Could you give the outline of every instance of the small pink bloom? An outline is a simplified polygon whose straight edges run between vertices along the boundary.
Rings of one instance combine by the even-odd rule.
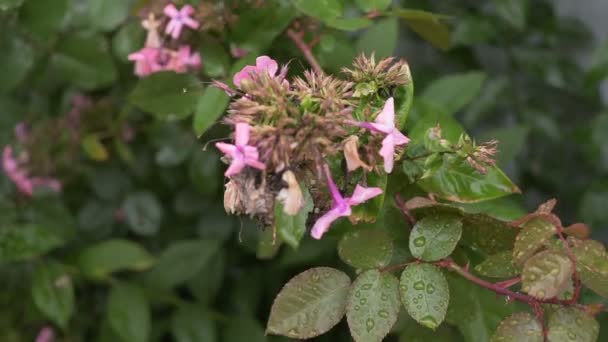
[[[233,81],[236,86],[240,86],[241,81],[247,79],[251,79],[251,74],[254,74],[266,72],[268,73],[270,77],[275,77],[278,70],[278,65],[276,61],[267,56],[260,56],[256,58],[256,65],[254,66],[249,65],[244,67],[242,70],[235,74]]]
[[[143,77],[162,69],[162,66],[158,62],[159,57],[161,51],[157,48],[145,47],[140,50],[129,55],[128,58],[131,61],[135,61],[135,74],[140,77]]]
[[[174,40],[180,37],[181,32],[184,25],[189,27],[193,29],[197,29],[199,27],[199,23],[194,19],[190,16],[195,12],[193,7],[189,5],[185,5],[181,10],[177,10],[177,8],[172,4],[168,4],[164,9],[164,13],[171,19],[167,25],[165,32],[170,35]]]
[[[40,330],[40,331],[36,338],[35,342],[53,342],[55,334],[53,329],[49,327],[45,327]]]
[[[16,159],[13,155],[13,148],[6,145],[3,151],[2,162],[4,171],[20,192],[28,196],[32,196],[36,187],[46,187],[56,192],[61,191],[61,183],[56,179],[48,177],[29,177],[28,173]]]
[[[248,145],[250,128],[249,124],[245,123],[237,123],[236,126],[235,141],[235,145],[224,143],[216,143],[216,147],[225,154],[231,157],[232,161],[229,167],[225,173],[225,177],[230,177],[239,173],[246,165],[261,170],[265,170],[265,165],[259,161],[259,154],[256,147]]]
[[[384,158],[384,168],[387,173],[393,172],[395,146],[405,145],[411,140],[401,133],[395,126],[395,119],[394,100],[391,96],[386,102],[380,114],[376,118],[374,122],[363,122],[359,124],[360,126],[386,135],[382,143],[382,147],[378,153]]]
[[[336,220],[341,217],[347,217],[351,215],[352,211],[351,207],[362,203],[381,194],[383,190],[377,187],[367,188],[360,185],[357,185],[351,197],[343,198],[333,180],[330,173],[329,168],[325,165],[325,171],[327,179],[327,183],[332,197],[333,203],[332,208],[317,220],[313,226],[311,232],[311,236],[316,239],[320,239],[329,229],[330,225]]]
[[[230,48],[231,54],[234,58],[242,58],[246,56],[246,55],[250,52],[240,47],[232,44]]]
[[[187,72],[189,68],[196,70],[200,68],[201,64],[201,60],[200,55],[198,52],[191,53],[190,46],[184,45],[179,48],[178,52],[174,55],[171,61],[167,67],[168,69],[173,70],[178,73],[183,73]]]

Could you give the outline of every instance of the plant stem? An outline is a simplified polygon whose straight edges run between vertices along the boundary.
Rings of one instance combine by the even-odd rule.
[[[314,71],[318,74],[322,74],[323,70],[314,56],[309,46],[304,42],[303,37],[303,32],[297,32],[292,29],[288,29],[287,34],[289,37],[303,54],[306,59]]]

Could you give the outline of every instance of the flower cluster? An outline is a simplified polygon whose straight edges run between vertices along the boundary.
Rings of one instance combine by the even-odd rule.
[[[165,20],[159,20],[153,12],[149,13],[147,18],[142,21],[142,25],[147,32],[147,36],[144,47],[140,50],[129,55],[129,60],[135,61],[135,74],[140,77],[144,77],[155,72],[169,70],[179,73],[185,73],[191,70],[198,70],[201,66],[201,58],[199,52],[193,52],[190,45],[180,43],[179,41],[183,31],[186,28],[195,30],[199,28],[199,22],[192,17],[195,11],[193,7],[189,5],[185,5],[181,9],[177,9],[174,4],[169,4],[164,8],[163,13],[166,18]],[[166,37],[164,40],[159,32],[164,32]]]
[[[320,239],[336,219],[347,216],[354,222],[359,221],[352,208],[382,194],[384,188],[374,185],[372,179],[392,172],[395,158],[401,155],[409,139],[399,130],[395,107],[397,89],[411,80],[406,62],[387,59],[376,63],[374,58],[359,57],[353,70],[345,70],[345,79],[308,71],[303,76],[288,80],[286,76],[288,69],[267,56],[261,56],[256,59],[256,65],[247,66],[233,76],[234,89],[216,81],[216,85],[233,97],[225,122],[235,127],[234,144],[220,142],[215,145],[225,156],[224,160],[230,164],[224,176],[229,178],[225,193],[224,202],[227,212],[254,216],[267,226],[273,223],[276,203],[280,203],[285,215],[298,215],[304,206],[303,189],[310,193],[314,203],[316,220],[312,227],[311,234],[313,238]],[[372,83],[377,86],[363,94],[357,91],[365,83]],[[343,192],[352,193],[351,197],[343,197]]]
[[[2,160],[3,168],[6,174],[16,186],[21,193],[27,196],[32,196],[35,189],[41,187],[50,189],[56,192],[61,191],[62,185],[56,178],[48,177],[32,176],[26,167],[30,156],[25,151],[15,155],[13,148],[10,146],[5,146],[3,151]]]

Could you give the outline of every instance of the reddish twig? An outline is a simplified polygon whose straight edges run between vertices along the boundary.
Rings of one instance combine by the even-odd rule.
[[[397,194],[395,197],[395,202],[400,210],[406,217],[411,227],[415,226],[416,220],[414,217],[409,211],[406,206],[405,202],[401,196],[401,195]]]
[[[303,32],[297,32],[292,29],[288,29],[287,32],[288,37],[289,37],[303,54],[306,59],[314,71],[318,74],[322,74],[324,72],[314,56],[309,46],[304,42],[303,37]]]

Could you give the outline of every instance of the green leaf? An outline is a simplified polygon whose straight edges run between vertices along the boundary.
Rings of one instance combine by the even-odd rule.
[[[56,0],[51,2],[44,0],[28,0],[20,10],[20,15],[19,17],[20,23],[44,43],[50,43],[50,41],[45,41],[53,38],[56,33],[63,27],[66,22],[72,2],[71,0]]]
[[[230,69],[231,56],[225,49],[221,43],[215,40],[207,39],[202,42],[200,50],[201,57],[204,62],[204,66],[201,71],[207,76],[213,78],[217,78],[226,76]]]
[[[511,251],[504,251],[496,254],[492,255],[487,258],[481,263],[475,267],[475,271],[481,275],[486,277],[499,278],[508,278],[513,277],[521,273],[521,267],[516,266],[513,262],[513,257]]]
[[[0,262],[7,262],[27,260],[37,257],[46,253],[55,248],[59,247],[65,243],[65,239],[52,230],[47,227],[35,224],[29,224],[19,226],[13,225],[0,227]]]
[[[155,260],[148,252],[139,245],[130,241],[117,239],[107,240],[98,244],[85,248],[78,257],[78,264],[84,275],[94,278],[104,278],[114,272],[125,270],[142,271],[152,266]]]
[[[267,342],[268,340],[265,335],[263,328],[259,325],[258,321],[249,317],[231,317],[223,332],[222,337],[222,342],[240,342],[244,341],[251,342]]]
[[[71,279],[67,271],[66,267],[59,263],[51,261],[43,264],[37,268],[33,278],[31,291],[34,302],[39,310],[48,318],[63,329],[67,328],[69,320],[75,309],[74,290]]]
[[[120,337],[123,342],[147,342],[150,334],[151,318],[149,303],[142,290],[134,285],[126,283],[116,283],[112,288],[108,298],[107,309],[107,317],[110,326],[115,334]]]
[[[89,18],[88,22],[93,28],[104,31],[111,31],[118,27],[128,16],[129,13],[130,1],[122,1],[114,2],[103,0],[89,0],[87,3],[88,14]]]
[[[57,47],[56,52],[52,57],[52,64],[62,78],[75,86],[88,90],[94,90],[108,86],[115,82],[118,76],[114,63],[110,54],[107,42],[103,36],[99,35],[92,35],[84,33],[75,33],[64,38]]]
[[[383,273],[377,270],[368,270],[359,275],[352,285],[349,293],[346,311],[347,319],[351,334],[354,340],[364,342],[382,341],[389,332],[397,320],[400,309],[399,294],[399,281],[393,274],[385,272]]]
[[[401,276],[400,283],[400,289],[401,299],[409,315],[422,325],[434,330],[439,326],[444,319],[447,311],[450,300],[450,293],[447,281],[440,269],[433,265],[427,264],[414,264],[406,267]]]
[[[221,288],[224,277],[226,271],[225,267],[226,261],[225,253],[220,250],[212,256],[203,268],[194,277],[189,280],[186,284],[191,293],[196,297],[197,301],[205,305],[212,303]]]
[[[398,36],[398,21],[393,18],[386,18],[388,19],[383,19],[377,22],[363,33],[359,38],[357,42],[357,53],[364,53],[367,55],[375,54],[375,57],[379,59],[391,56],[393,55],[396,45]]]
[[[586,313],[582,310],[572,307],[564,307],[551,314],[548,320],[548,341],[566,341],[589,342],[593,342],[597,341],[600,327],[597,321],[591,316]]]
[[[461,237],[462,233],[462,222],[458,216],[454,215],[443,215],[439,216],[432,216],[426,217],[416,223],[410,234],[409,247],[411,252],[414,257],[427,261],[436,261],[444,258],[448,256],[453,252]]]
[[[518,155],[520,154],[526,144],[529,131],[529,127],[522,125],[517,125],[505,128],[499,128],[487,131],[482,134],[479,141],[488,141],[494,139],[498,141],[498,146],[499,150],[496,156],[496,161],[498,165],[504,167]]]
[[[162,217],[162,211],[163,209],[160,203],[153,193],[149,192],[138,192],[128,195],[123,204],[122,207],[125,213],[127,222],[132,231],[140,235],[148,236],[156,234],[159,230]]]
[[[427,101],[443,108],[447,114],[452,114],[461,110],[475,98],[479,93],[484,82],[487,77],[485,73],[478,71],[472,71],[466,73],[456,74],[445,76],[435,81],[428,86],[421,95],[422,100]]]
[[[17,8],[22,5],[25,0],[0,0],[0,11],[7,11],[12,9]]]
[[[215,123],[223,113],[228,104],[230,98],[220,89],[213,87],[208,87],[198,101],[196,106],[193,124],[195,134],[200,137],[204,133]]]
[[[521,265],[546,243],[556,232],[555,226],[546,219],[542,217],[535,217],[523,224],[521,229],[516,238],[513,251],[513,258],[515,263]]]
[[[256,257],[259,259],[266,260],[271,259],[275,257],[279,251],[283,243],[283,240],[276,239],[276,235],[273,229],[267,228],[258,232],[258,241],[256,253]]]
[[[326,267],[317,267],[298,274],[287,283],[276,297],[272,306],[267,328],[267,333],[283,335],[292,338],[305,339],[315,337],[327,332],[341,320],[345,313],[350,281],[349,277],[341,271]]]
[[[239,47],[251,53],[248,55],[252,57],[265,52],[272,43],[287,27],[298,13],[290,6],[284,6],[285,2],[274,2],[272,6],[266,6],[258,8],[253,11],[246,11],[240,14],[237,23],[232,27],[229,40]],[[302,0],[307,5],[316,1]],[[232,73],[237,72],[232,69]],[[339,1],[337,0],[327,0],[330,1]],[[242,69],[242,66],[237,69]]]
[[[81,145],[86,155],[91,159],[97,161],[106,161],[109,157],[109,152],[103,144],[98,136],[94,134],[90,134],[85,136],[82,140]]]
[[[190,115],[195,109],[201,95],[202,85],[195,77],[190,74],[177,74],[173,72],[165,71],[167,72],[158,72],[140,80],[130,96],[130,102],[144,111],[151,113],[160,119],[181,119]]]
[[[608,253],[606,253],[605,247],[599,242],[591,240],[577,241],[572,249],[573,253],[577,262],[577,270],[584,285],[603,297],[608,298]]]
[[[219,243],[214,240],[191,240],[187,241],[175,241],[162,253],[155,266],[144,275],[147,284],[158,289],[169,289],[185,282],[197,275],[209,261],[212,256],[216,254],[219,248]]]
[[[301,188],[304,200],[304,205],[296,215],[291,215],[284,213],[283,204],[280,200],[275,201],[275,206],[274,211],[275,219],[274,224],[280,238],[294,249],[298,249],[300,242],[306,231],[306,222],[309,214],[314,208],[314,203],[308,189],[303,186]]]
[[[343,66],[351,63],[356,54],[356,52],[350,41],[346,35],[340,32],[329,32],[322,36],[320,42],[313,47],[313,52],[321,65],[325,70],[329,70],[337,72],[340,71]]]
[[[373,21],[367,18],[363,17],[357,18],[337,18],[331,19],[326,21],[326,24],[331,27],[341,30],[348,31],[353,31],[365,28],[373,24]]]
[[[356,230],[350,231],[343,235],[338,245],[338,253],[341,260],[353,267],[361,269],[380,268],[388,265],[392,258],[393,252],[393,240],[386,229],[372,229]]]
[[[0,35],[0,50],[3,52],[0,55],[0,63],[3,67],[2,77],[0,80],[0,94],[9,92],[17,87],[23,81],[34,64],[34,51],[30,45],[17,37],[6,32]]]
[[[392,12],[392,14],[404,19],[409,28],[418,34],[424,39],[434,46],[443,50],[447,50],[450,46],[450,33],[449,29],[441,20],[444,16],[420,10],[408,9],[398,9]]]
[[[539,299],[546,299],[555,297],[563,291],[571,281],[571,277],[574,270],[571,260],[563,253],[549,250],[545,250],[531,257],[525,262],[522,273],[522,290],[532,296]]]
[[[171,330],[176,342],[197,342],[202,341],[214,342],[218,340],[216,325],[209,315],[202,308],[192,305],[181,305],[173,315]]]
[[[122,62],[128,62],[128,55],[140,49],[144,45],[146,32],[138,21],[130,22],[121,27],[112,39],[112,49],[115,56]]]
[[[528,7],[528,0],[493,0],[496,7],[496,11],[499,17],[506,22],[511,26],[516,29],[520,31],[524,29],[526,25],[526,18]]]
[[[390,0],[355,0],[355,2],[360,9],[365,12],[378,11],[382,11],[387,9],[390,5],[392,1]]]
[[[343,10],[341,2],[338,0],[293,0],[295,7],[301,12],[309,16],[314,17],[323,21],[335,18],[341,16]]]
[[[537,318],[528,313],[520,312],[512,315],[503,320],[489,342],[544,342],[542,327]]]
[[[204,151],[197,149],[194,152],[189,164],[189,176],[192,183],[200,193],[212,195],[216,193],[223,185],[221,174],[221,163],[219,155],[217,152],[212,150]]]

